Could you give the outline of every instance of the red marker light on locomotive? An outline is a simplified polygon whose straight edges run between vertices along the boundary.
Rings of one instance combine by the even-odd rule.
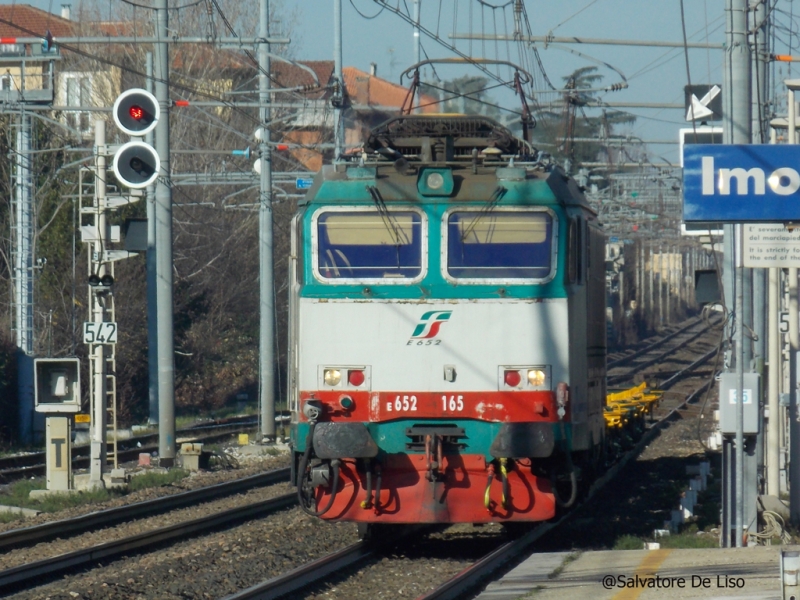
[[[518,370],[506,370],[504,374],[504,380],[506,384],[510,387],[518,387],[521,381],[521,376]]]
[[[357,387],[361,386],[365,380],[365,376],[363,370],[352,370],[348,372],[348,381],[352,386]]]
[[[132,118],[138,121],[144,117],[144,111],[141,107],[136,105],[132,105],[129,110],[129,113]]]

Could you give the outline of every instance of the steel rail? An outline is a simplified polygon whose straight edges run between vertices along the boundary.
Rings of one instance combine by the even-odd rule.
[[[305,564],[293,570],[226,597],[224,600],[274,600],[321,582],[329,575],[351,566],[372,554],[375,547],[366,541],[359,541],[336,552]]]
[[[637,364],[635,368],[624,374],[616,375],[607,375],[607,384],[614,382],[624,381],[630,378],[632,373],[650,366],[658,362],[671,354],[684,347],[702,335],[713,326],[708,324],[705,328],[695,333],[681,344],[665,351],[651,359],[640,364]]]
[[[72,518],[49,522],[34,526],[15,529],[0,533],[0,552],[10,549],[28,546],[60,537],[70,536],[132,520],[139,519],[242,492],[253,488],[271,485],[285,481],[289,482],[289,467],[223,483],[119,507],[99,511]]]
[[[8,481],[32,475],[44,475],[46,467],[44,451],[21,455],[17,455],[0,458],[0,466],[8,464],[13,466],[6,468],[0,468],[0,480]],[[250,428],[257,425],[257,419],[235,423],[203,426],[184,429],[177,432],[184,438],[189,437],[203,441],[215,441],[221,437],[226,437],[244,428]],[[142,443],[152,439],[157,443],[119,451],[119,458],[125,461],[137,459],[139,454],[158,450],[157,440],[158,433],[132,437],[126,440],[119,440],[118,445],[125,445],[138,442]],[[89,465],[89,445],[73,447],[72,454],[73,468],[82,468]],[[193,436],[194,433],[212,430],[223,430],[204,436]]]
[[[636,358],[658,347],[701,322],[701,319],[698,319],[691,321],[683,327],[668,335],[660,339],[654,343],[630,354],[624,356],[618,359],[607,363],[607,369],[608,369],[618,366],[631,359]]]
[[[89,567],[104,559],[114,559],[156,545],[164,545],[184,540],[190,537],[208,533],[219,528],[229,527],[248,520],[258,518],[297,504],[297,493],[290,493],[275,498],[232,509],[212,515],[162,528],[39,561],[0,571],[0,594],[31,588],[50,580],[63,573]]]
[[[665,426],[675,418],[681,416],[679,411],[695,399],[710,386],[712,381],[708,381],[689,395],[675,408],[651,425],[632,449],[627,452],[591,486],[585,500],[557,521],[550,523],[544,523],[517,539],[507,542],[466,568],[437,588],[417,598],[416,600],[457,600],[475,592],[478,586],[506,563],[521,557],[530,545],[571,518],[607,484],[614,479],[625,466],[645,449]],[[708,359],[717,349],[701,358],[698,362]]]
[[[665,389],[669,387],[679,380],[683,374],[694,369],[694,368],[707,361],[719,352],[719,348],[713,348],[713,349],[683,369],[677,372],[671,377],[659,383],[659,388]]]
[[[638,456],[657,434],[658,430],[678,415],[678,411],[708,387],[708,382],[690,394],[680,405],[652,425],[632,449],[627,452],[592,485],[585,499],[576,509],[564,515],[557,521],[539,524],[532,530],[513,540],[506,542],[434,590],[416,600],[457,600],[473,590],[500,567],[524,553],[529,546],[568,520],[589,501],[633,459]],[[329,575],[347,568],[373,554],[373,549],[364,542],[358,542],[337,552],[306,564],[291,571],[224,598],[224,600],[275,600],[322,582]],[[685,369],[684,373],[712,356],[717,350],[713,350]]]

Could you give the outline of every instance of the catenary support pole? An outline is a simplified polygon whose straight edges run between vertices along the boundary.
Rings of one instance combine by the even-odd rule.
[[[261,163],[259,209],[259,289],[260,311],[259,400],[261,411],[261,440],[274,441],[276,435],[275,414],[275,391],[274,376],[276,363],[275,358],[275,313],[274,290],[273,247],[272,176],[272,156],[270,127],[271,115],[270,46],[268,42],[270,23],[270,0],[260,0],[259,23],[259,35],[264,41],[258,45],[260,120],[261,133],[259,147],[259,154]]]
[[[779,383],[781,344],[779,326],[779,288],[780,274],[778,268],[769,268],[768,272],[769,276],[769,328],[768,347],[769,351],[768,360],[768,399],[767,472],[767,491],[769,495],[779,496],[780,439],[779,424]]]
[[[157,278],[155,185],[150,185],[146,189],[147,240],[146,269],[147,330],[148,340],[148,388],[149,410],[149,424],[157,424],[159,420],[158,383],[158,329]],[[146,52],[146,90],[154,94],[153,63],[153,52]],[[149,145],[154,146],[154,136],[152,130],[145,135],[145,140]]]
[[[741,260],[742,226],[725,225],[725,266],[723,270],[725,281],[725,300],[729,307],[731,299],[735,301],[733,309],[735,338],[732,356],[737,382],[736,429],[733,452],[728,454],[733,462],[734,469],[723,469],[736,480],[727,487],[732,493],[723,498],[723,511],[728,513],[732,531],[723,531],[724,545],[741,547],[743,543],[743,530],[745,526],[744,481],[743,391],[745,362],[749,360],[749,349],[745,348],[744,328],[746,324],[745,305],[745,275]],[[722,96],[728,99],[725,114],[725,142],[729,144],[751,144],[752,99],[751,94],[751,57],[748,36],[747,20],[749,7],[748,0],[726,0],[726,19],[727,27],[725,61],[725,89]]]
[[[174,389],[173,285],[172,210],[172,196],[170,183],[169,90],[169,37],[168,0],[155,0],[156,36],[163,41],[155,44],[155,95],[160,105],[160,117],[155,130],[155,147],[160,159],[160,170],[155,192],[157,277],[158,367],[159,434],[159,457],[161,466],[170,467],[174,465],[176,453]]]
[[[420,6],[421,0],[413,0],[413,19],[414,23],[413,32],[413,48],[414,64],[419,64],[421,60],[421,41],[419,25],[420,25]],[[420,113],[419,100],[413,110],[414,113]]]
[[[346,93],[345,85],[343,75],[343,63],[342,50],[343,46],[342,33],[342,0],[334,0],[334,61],[335,77],[340,87],[339,92],[339,100],[334,105],[334,161],[338,160],[343,153],[344,143],[343,110],[343,104]]]
[[[654,279],[655,263],[653,253],[653,248],[652,243],[649,243],[647,248],[648,260],[648,284],[647,305],[645,315],[649,316],[648,322],[648,326],[652,327],[655,320],[654,293]]]
[[[790,509],[792,522],[800,525],[800,460],[796,457],[800,457],[800,408],[798,400],[798,370],[796,362],[800,345],[800,336],[798,312],[799,307],[798,294],[798,268],[789,268],[788,273],[789,305],[789,339],[790,345],[789,378],[790,408],[789,417],[790,471],[789,475],[790,487]]]

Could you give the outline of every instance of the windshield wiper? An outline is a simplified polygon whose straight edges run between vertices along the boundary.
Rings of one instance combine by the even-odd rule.
[[[395,241],[395,246],[410,245],[411,241],[388,210],[379,190],[376,186],[367,185],[366,188],[370,194],[374,202],[379,214],[387,229]]]
[[[490,213],[491,213],[508,190],[502,186],[498,186],[494,191],[488,202],[482,207],[474,219],[470,222],[468,226],[461,236],[461,242],[463,243],[476,226],[480,220]]]

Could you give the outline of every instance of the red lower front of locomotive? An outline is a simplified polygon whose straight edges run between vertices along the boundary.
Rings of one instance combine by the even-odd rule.
[[[494,393],[465,393],[451,397],[432,393],[352,393],[345,395],[322,391],[301,393],[301,405],[311,401],[318,409],[318,422],[314,422],[313,446],[322,474],[312,490],[316,513],[324,519],[382,523],[428,523],[538,521],[551,519],[556,514],[556,498],[550,478],[560,420],[569,421],[568,393],[563,383],[558,392],[541,391]],[[407,452],[381,452],[381,442],[371,437],[366,425],[379,423],[401,429]],[[458,425],[459,419],[495,424],[493,437],[468,439],[466,432]],[[443,416],[442,411],[452,406],[458,414]]]
[[[555,516],[555,499],[548,479],[536,476],[531,471],[530,459],[513,460],[500,467],[495,461],[488,464],[482,455],[457,454],[441,456],[441,464],[422,454],[387,455],[380,466],[372,469],[370,476],[361,459],[341,459],[337,488],[330,508],[322,515],[323,519],[386,523],[454,523],[461,522],[484,523],[500,521],[541,521]],[[333,489],[321,486],[316,489],[316,507],[328,506]]]

